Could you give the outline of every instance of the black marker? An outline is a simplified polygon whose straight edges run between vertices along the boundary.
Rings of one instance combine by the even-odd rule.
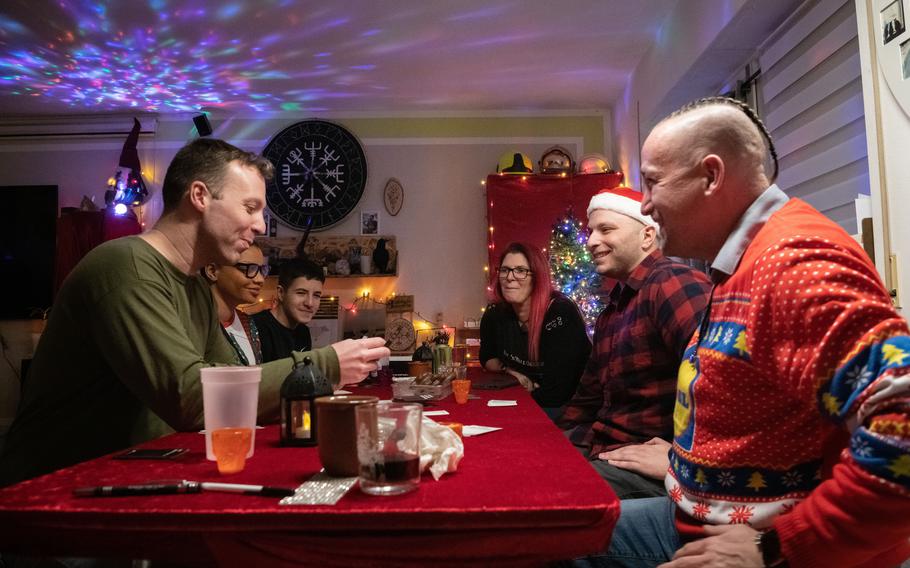
[[[73,494],[79,497],[134,496],[147,495],[197,493],[204,491],[215,491],[274,497],[284,497],[295,495],[294,489],[257,485],[235,484],[208,482],[181,481],[177,483],[158,483],[136,484],[132,485],[84,487],[74,489]]]

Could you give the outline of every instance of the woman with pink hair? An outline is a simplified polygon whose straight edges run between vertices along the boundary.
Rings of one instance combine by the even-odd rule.
[[[546,257],[539,249],[527,243],[512,242],[503,251],[499,265],[493,272],[493,302],[486,310],[481,322],[481,343],[479,359],[487,370],[506,372],[516,377],[552,419],[559,415],[560,409],[573,395],[591,350],[591,344],[585,330],[585,324],[577,307],[569,298],[554,290]]]

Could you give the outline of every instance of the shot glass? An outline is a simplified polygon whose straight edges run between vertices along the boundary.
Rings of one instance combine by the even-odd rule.
[[[359,405],[356,409],[357,441],[357,453],[360,465],[360,487],[363,492],[372,495],[396,495],[412,491],[418,487],[420,479],[420,430],[422,415],[422,406],[418,404],[405,404],[383,401],[376,404]]]
[[[456,422],[438,422],[439,425],[445,426],[453,430],[457,434],[459,438],[463,439],[463,424]]]
[[[454,379],[452,382],[452,388],[456,402],[459,404],[465,404],[467,403],[472,381],[468,379]]]
[[[252,428],[220,428],[211,432],[212,449],[215,456],[219,474],[232,474],[241,472],[245,466],[246,457],[252,443]]]

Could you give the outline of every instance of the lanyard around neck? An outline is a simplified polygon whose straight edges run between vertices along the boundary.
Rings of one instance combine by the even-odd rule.
[[[222,330],[226,338],[233,348],[238,356],[240,363],[245,366],[249,366],[250,365],[249,361],[240,345],[233,336],[226,328],[222,326]]]

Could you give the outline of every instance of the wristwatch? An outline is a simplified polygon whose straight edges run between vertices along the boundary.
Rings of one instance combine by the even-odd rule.
[[[786,568],[789,566],[787,560],[782,555],[779,537],[775,529],[772,528],[766,531],[760,532],[755,536],[755,543],[761,553],[763,564],[765,568]]]

